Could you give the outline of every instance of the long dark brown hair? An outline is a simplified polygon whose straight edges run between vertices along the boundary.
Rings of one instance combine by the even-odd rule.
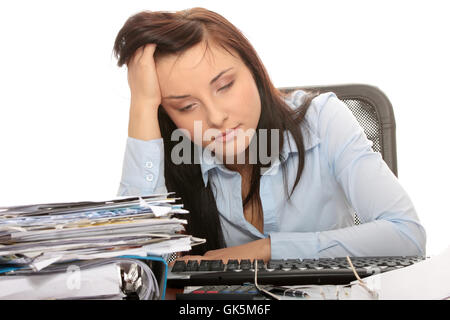
[[[279,148],[276,155],[282,164],[285,190],[287,195],[286,168],[280,153],[285,142],[282,133],[286,130],[290,131],[296,143],[299,155],[298,169],[295,182],[289,196],[289,200],[300,179],[304,166],[305,151],[303,137],[300,127],[310,102],[318,93],[308,92],[303,101],[302,105],[295,109],[286,104],[284,99],[288,93],[281,91],[274,87],[266,70],[256,52],[245,36],[232,24],[219,14],[203,8],[197,7],[176,12],[162,11],[143,11],[129,17],[116,36],[113,51],[120,67],[128,63],[136,50],[147,43],[156,43],[157,47],[154,55],[155,61],[160,57],[174,54],[178,55],[202,42],[209,43],[217,44],[233,55],[237,54],[249,69],[256,83],[259,92],[261,104],[261,114],[256,131],[257,136],[260,129],[267,129],[268,150],[272,150],[271,145],[271,129],[279,129]],[[195,164],[193,160],[188,164],[174,164],[171,160],[171,150],[178,143],[171,140],[172,131],[178,129],[160,104],[158,111],[158,117],[164,145],[164,172],[167,190],[176,192],[184,206],[190,212],[187,216],[188,223],[186,229],[186,233],[208,240],[205,244],[193,248],[190,254],[202,254],[206,251],[225,247],[224,240],[215,199],[209,183],[205,187],[201,173],[200,164]],[[262,165],[258,156],[257,163],[252,166],[250,190],[243,202],[243,208],[252,200],[259,199],[259,190],[261,169],[271,164]],[[191,141],[191,155],[195,150]]]

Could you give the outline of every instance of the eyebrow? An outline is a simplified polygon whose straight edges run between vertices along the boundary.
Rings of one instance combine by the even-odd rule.
[[[232,69],[234,68],[232,67],[229,68],[222,71],[211,80],[209,84],[210,86],[214,84],[222,75]],[[171,96],[163,97],[163,99],[181,99],[186,98],[191,96],[189,95],[183,95],[179,96],[169,95]]]

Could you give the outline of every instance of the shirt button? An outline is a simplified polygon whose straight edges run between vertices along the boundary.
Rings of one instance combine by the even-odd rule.
[[[152,161],[148,161],[145,163],[145,167],[150,169],[151,167],[152,169],[153,165]]]
[[[154,175],[150,174],[146,176],[146,180],[150,182],[153,181],[153,176]]]

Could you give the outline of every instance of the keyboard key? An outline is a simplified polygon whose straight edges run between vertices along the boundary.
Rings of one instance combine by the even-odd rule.
[[[202,271],[210,271],[210,261],[206,260],[203,260],[200,262],[199,269],[197,270]]]
[[[266,269],[265,268],[264,260],[260,259],[258,259],[257,262],[258,266],[258,270]]]
[[[186,266],[186,271],[198,271],[198,269],[199,265],[197,260],[189,260]]]
[[[213,271],[223,271],[224,269],[224,265],[222,260],[211,260],[210,263],[210,270]]]
[[[227,271],[233,271],[239,269],[239,261],[234,259],[229,259],[231,260],[228,260],[226,267],[227,267]]]
[[[281,263],[280,261],[272,260],[270,261],[269,261],[267,265],[267,269],[276,270],[282,269],[281,268]]]
[[[248,270],[252,268],[252,264],[250,260],[248,259],[244,259],[246,260],[241,260],[240,265],[240,269],[244,270]]]
[[[227,265],[239,265],[239,261],[236,259],[229,259],[227,263]]]
[[[388,262],[385,264],[389,267],[393,267],[397,265],[395,262]]]
[[[186,265],[185,261],[179,260],[175,262],[172,268],[172,272],[182,272],[186,270]]]
[[[288,269],[292,268],[293,264],[291,261],[284,261],[281,265],[282,268],[290,268]]]

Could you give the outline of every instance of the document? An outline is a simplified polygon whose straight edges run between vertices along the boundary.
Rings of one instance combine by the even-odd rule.
[[[383,300],[437,300],[450,298],[450,246],[440,254],[409,266],[399,269],[374,275],[363,279],[368,288],[372,290],[378,294],[378,299]],[[358,288],[351,292],[354,299],[368,299],[367,291],[362,288]],[[355,281],[354,286],[358,286]]]
[[[150,255],[161,255],[190,250],[193,245],[202,243],[202,239],[197,239],[190,236],[181,234],[187,221],[179,217],[189,213],[181,204],[175,203],[179,198],[174,197],[171,193],[134,197],[125,197],[104,201],[90,201],[63,203],[51,203],[4,207],[0,207],[0,269],[15,266],[40,271],[53,264],[75,259],[89,260],[101,258],[110,258],[125,255],[145,256]]]

